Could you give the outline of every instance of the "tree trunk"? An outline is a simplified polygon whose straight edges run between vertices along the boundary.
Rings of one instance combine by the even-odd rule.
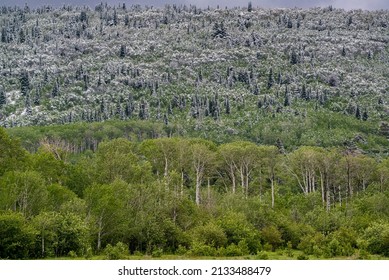
[[[241,167],[240,170],[241,183],[243,194],[245,190],[245,183],[244,176],[243,167]]]
[[[42,233],[41,246],[42,254],[42,258],[46,257],[45,256],[45,240],[43,232]]]
[[[234,166],[230,166],[230,172],[232,183],[232,193],[235,194],[236,190],[236,182],[235,173],[233,167]]]
[[[341,191],[341,187],[339,184],[338,188],[339,194],[339,198],[338,196],[339,200],[339,204],[341,208],[342,205],[342,198]]]
[[[320,184],[321,188],[322,204],[324,208],[325,205],[325,193],[324,186],[323,175],[321,171],[320,172]]]
[[[330,190],[329,181],[328,174],[324,177],[326,177],[326,211],[329,212],[330,210],[331,203],[330,199],[331,201]]]
[[[97,247],[97,251],[99,252],[101,248],[101,244],[102,230],[102,216],[99,217],[98,226],[98,232]]]
[[[181,182],[180,189],[181,197],[183,197],[184,183],[184,173],[182,169],[181,174]]]
[[[274,208],[275,202],[275,197],[274,182],[274,178],[272,175],[271,182],[271,191],[272,205],[271,203],[272,207],[273,208]]]
[[[195,194],[196,192],[195,196],[197,197],[195,197],[196,205],[200,206],[200,195],[201,179],[201,175],[200,170],[196,168],[196,183]]]
[[[164,177],[166,178],[168,175],[168,160],[166,156],[165,155],[165,159],[164,172]]]

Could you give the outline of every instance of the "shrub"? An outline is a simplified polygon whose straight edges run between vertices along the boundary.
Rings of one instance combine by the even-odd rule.
[[[217,255],[217,251],[214,247],[207,245],[203,243],[194,241],[192,244],[191,248],[188,253],[191,255],[198,256],[213,256]]]
[[[374,254],[380,254],[385,256],[389,256],[389,224],[387,223],[381,223],[375,222],[377,223],[374,223],[369,227],[365,230],[363,237],[367,242],[366,247],[368,251]]]
[[[309,257],[308,256],[304,254],[299,254],[301,255],[297,256],[297,260],[309,260]]]
[[[267,253],[263,252],[258,252],[257,255],[256,259],[263,260],[267,260],[269,259],[269,255]]]
[[[160,249],[154,249],[152,252],[152,257],[155,258],[160,258],[163,254],[163,250],[159,248]]]
[[[194,239],[197,243],[201,243],[208,246],[215,248],[223,247],[227,242],[227,239],[225,234],[222,228],[219,226],[213,223],[208,223],[208,224],[195,228],[193,234]]]
[[[179,245],[176,251],[176,254],[179,255],[185,255],[187,252],[188,251],[187,248],[181,245]]]
[[[23,259],[30,258],[34,250],[35,240],[37,233],[33,229],[26,225],[26,220],[21,214],[17,213],[10,213],[0,214],[0,259]]]
[[[108,244],[104,250],[104,253],[106,257],[106,259],[110,260],[114,260],[125,259],[128,254],[128,250],[127,246],[123,243],[122,242],[118,242],[115,246],[113,246],[110,244]]]
[[[262,230],[261,235],[264,242],[271,245],[272,247],[272,251],[273,251],[279,247],[283,242],[280,231],[274,226],[269,226],[267,227],[266,227]]]
[[[300,244],[298,245],[298,249],[302,250],[305,254],[311,254],[316,256],[319,257],[325,252],[323,250],[326,246],[326,240],[325,236],[321,233],[317,233],[313,235],[307,235],[302,238]]]

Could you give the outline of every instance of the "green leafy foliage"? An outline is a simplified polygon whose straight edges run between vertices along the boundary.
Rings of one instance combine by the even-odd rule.
[[[279,147],[260,145],[246,141],[239,141],[218,145],[209,140],[176,138],[147,140],[139,143],[122,138],[101,142],[95,151],[60,153],[61,149],[52,142],[45,142],[32,154],[21,149],[18,142],[14,149],[23,151],[23,169],[8,170],[0,176],[0,211],[1,258],[22,259],[26,258],[87,257],[97,254],[106,259],[126,259],[131,254],[161,258],[168,254],[182,254],[188,257],[240,257],[251,255],[255,258],[270,258],[281,251],[289,258],[350,258],[365,259],[388,255],[387,248],[389,214],[387,210],[388,199],[386,171],[387,161],[362,154],[351,146],[343,149],[303,146],[291,152],[283,152]],[[81,187],[77,187],[78,177]]]
[[[0,213],[0,258],[5,259],[26,259],[34,257],[34,248],[36,235],[36,231],[29,225],[24,217],[19,213],[9,212]]]

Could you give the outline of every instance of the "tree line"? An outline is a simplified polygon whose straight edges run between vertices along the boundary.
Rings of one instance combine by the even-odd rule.
[[[163,254],[219,256],[255,255],[265,251],[284,250],[292,255],[295,249],[308,256],[325,257],[350,256],[364,258],[372,254],[389,255],[389,230],[388,209],[389,159],[378,160],[362,153],[356,148],[341,149],[337,148],[302,147],[287,153],[279,140],[275,146],[257,144],[246,141],[237,141],[217,145],[212,141],[196,138],[162,138],[145,140],[135,143],[123,138],[101,142],[95,151],[89,150],[77,155],[52,140],[42,141],[36,153],[30,153],[23,149],[18,141],[8,136],[4,129],[0,130],[0,258],[33,258],[89,256],[103,254],[112,257],[120,257],[117,252],[137,254]]]

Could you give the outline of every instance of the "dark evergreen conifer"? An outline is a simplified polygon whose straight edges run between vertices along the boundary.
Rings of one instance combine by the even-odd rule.
[[[120,54],[118,55],[122,58],[124,58],[126,55],[126,46],[125,45],[121,45],[120,50]]]
[[[2,28],[1,37],[1,42],[6,43],[8,43],[7,32],[5,28],[5,27]]]
[[[273,86],[274,80],[273,76],[273,72],[272,68],[270,68],[268,77],[268,81],[267,88],[269,89]]]
[[[26,37],[25,39],[25,34],[23,29],[20,29],[19,36],[19,42],[21,43],[25,43]]]
[[[6,103],[6,96],[4,91],[0,86],[0,110]]]
[[[30,89],[29,76],[27,71],[22,71],[21,75],[19,81],[20,79],[21,88],[21,92],[23,96],[26,96]]]
[[[231,113],[230,106],[229,98],[227,97],[226,96],[225,103],[225,110],[226,114],[230,114]]]
[[[308,97],[305,84],[303,84],[301,91],[301,98],[305,100],[308,100]]]
[[[355,116],[357,119],[361,119],[361,114],[359,106],[357,106]]]
[[[343,45],[342,52],[342,56],[345,57],[346,55],[346,50],[344,46]]]
[[[82,22],[86,22],[87,20],[87,15],[85,11],[81,11],[80,16],[81,23]]]
[[[59,86],[57,82],[55,82],[53,86],[53,88],[51,94],[52,98],[56,98],[54,97],[58,96],[59,90]]]
[[[219,23],[216,22],[213,27],[213,32],[212,37],[214,38],[218,37],[221,38],[225,38],[227,35],[226,29],[223,22]]]
[[[252,6],[252,2],[250,0],[248,3],[248,12],[252,12],[253,8]]]
[[[116,26],[118,23],[118,18],[117,13],[115,8],[113,16],[113,24]]]
[[[35,104],[33,105],[39,106],[40,104],[41,95],[40,91],[41,91],[39,86],[36,90],[34,97],[33,103]]]
[[[290,96],[288,91],[288,87],[286,85],[285,90],[285,94],[284,105],[285,107],[290,106],[291,102],[290,101]]]
[[[298,63],[298,59],[297,54],[293,48],[290,59],[290,63],[293,65],[294,65]]]

